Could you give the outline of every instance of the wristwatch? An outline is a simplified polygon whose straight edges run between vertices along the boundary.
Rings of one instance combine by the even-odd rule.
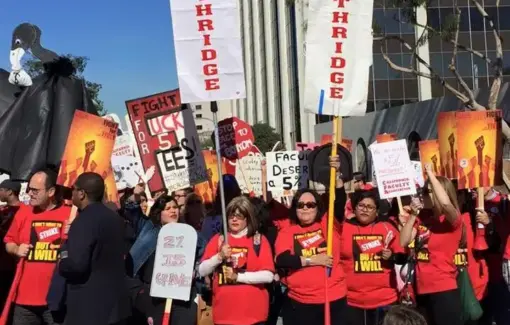
[[[305,266],[310,266],[311,262],[311,259],[310,258],[306,258],[305,261]]]

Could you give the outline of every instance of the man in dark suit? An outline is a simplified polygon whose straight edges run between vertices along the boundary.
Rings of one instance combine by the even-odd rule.
[[[100,174],[88,172],[80,175],[74,184],[72,196],[73,202],[79,211],[69,230],[68,239],[61,253],[61,261],[59,265],[60,274],[67,280],[67,312],[64,324],[71,325],[105,325],[122,323],[130,314],[129,299],[125,283],[124,256],[123,222],[120,216],[102,203],[105,192],[105,184]]]

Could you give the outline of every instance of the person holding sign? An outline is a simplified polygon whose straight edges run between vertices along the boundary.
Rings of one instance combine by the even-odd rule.
[[[325,290],[328,290],[328,294],[331,313],[331,324],[341,324],[345,320],[346,297],[346,283],[345,274],[341,265],[339,251],[333,251],[333,257],[327,256],[327,231],[328,217],[322,199],[316,191],[309,189],[298,190],[293,199],[290,210],[290,225],[279,232],[275,246],[276,256],[276,266],[289,272],[282,281],[288,286],[288,298],[283,312],[284,323],[294,325],[323,324],[325,316]],[[336,170],[335,215],[335,222],[333,232],[333,249],[339,248],[341,244],[341,223],[344,218],[344,208],[346,201],[346,195],[341,177],[339,157],[331,157],[330,166]],[[325,288],[326,267],[331,268],[331,273]]]
[[[428,179],[423,192],[424,197],[422,202],[412,201],[410,207],[404,207],[410,215],[409,219],[402,229],[400,236],[400,243],[402,247],[406,247],[414,240],[416,260],[416,272],[417,302],[418,306],[428,317],[429,325],[462,325],[461,315],[462,311],[460,297],[457,287],[457,268],[454,262],[454,257],[457,252],[461,238],[463,221],[460,214],[456,191],[451,181],[444,177],[435,175],[429,163],[425,167]],[[413,239],[413,229],[416,229],[416,234]]]
[[[223,235],[216,234],[209,242],[205,250],[202,262],[199,267],[199,273],[203,277],[213,274],[213,319],[215,324],[238,324],[249,325],[262,324],[268,319],[269,295],[265,285],[273,281],[274,271],[273,255],[268,240],[257,232],[258,224],[255,215],[254,208],[248,198],[241,196],[231,200],[226,209],[226,214],[228,221],[228,242],[224,241]]]
[[[162,226],[171,223],[181,222],[180,208],[176,199],[167,195],[162,195],[156,200],[149,213],[149,218],[145,218],[138,203],[134,202],[125,209],[132,220],[137,238],[130,250],[128,258],[128,274],[133,278],[132,287],[136,316],[141,316],[152,325],[160,325],[163,318],[165,303],[165,299],[152,298],[149,294],[153,273],[158,235]],[[171,309],[171,324],[191,325],[196,324],[197,316],[197,305],[195,301],[197,294],[197,279],[194,278],[189,301],[174,300]],[[195,261],[199,261],[205,242],[198,236]],[[182,262],[177,255],[170,259],[168,263],[178,263]]]
[[[388,306],[396,303],[398,298],[396,284],[394,280],[395,275],[394,268],[394,263],[405,264],[406,257],[399,243],[399,233],[396,227],[390,223],[382,220],[378,216],[379,198],[376,190],[354,192],[351,200],[355,214],[354,218],[348,219],[344,222],[342,230],[342,244],[340,252],[340,256],[347,280],[347,300],[348,306],[347,319],[349,325],[379,324]]]

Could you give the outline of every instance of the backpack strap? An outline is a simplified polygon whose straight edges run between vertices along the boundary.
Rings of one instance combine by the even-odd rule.
[[[253,247],[256,255],[258,258],[260,254],[261,242],[261,234],[258,232],[257,231],[253,237]]]

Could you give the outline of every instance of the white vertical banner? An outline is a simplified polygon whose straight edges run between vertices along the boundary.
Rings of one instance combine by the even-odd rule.
[[[170,0],[171,11],[179,86],[182,103],[201,102],[245,98],[246,96],[241,38],[237,0],[202,0],[198,1],[180,0]]]
[[[306,50],[304,104],[305,110],[311,113],[322,115],[347,116],[360,116],[365,114],[368,94],[369,69],[372,64],[372,45],[373,41],[372,32],[373,0],[309,0],[308,18],[306,40]]]

